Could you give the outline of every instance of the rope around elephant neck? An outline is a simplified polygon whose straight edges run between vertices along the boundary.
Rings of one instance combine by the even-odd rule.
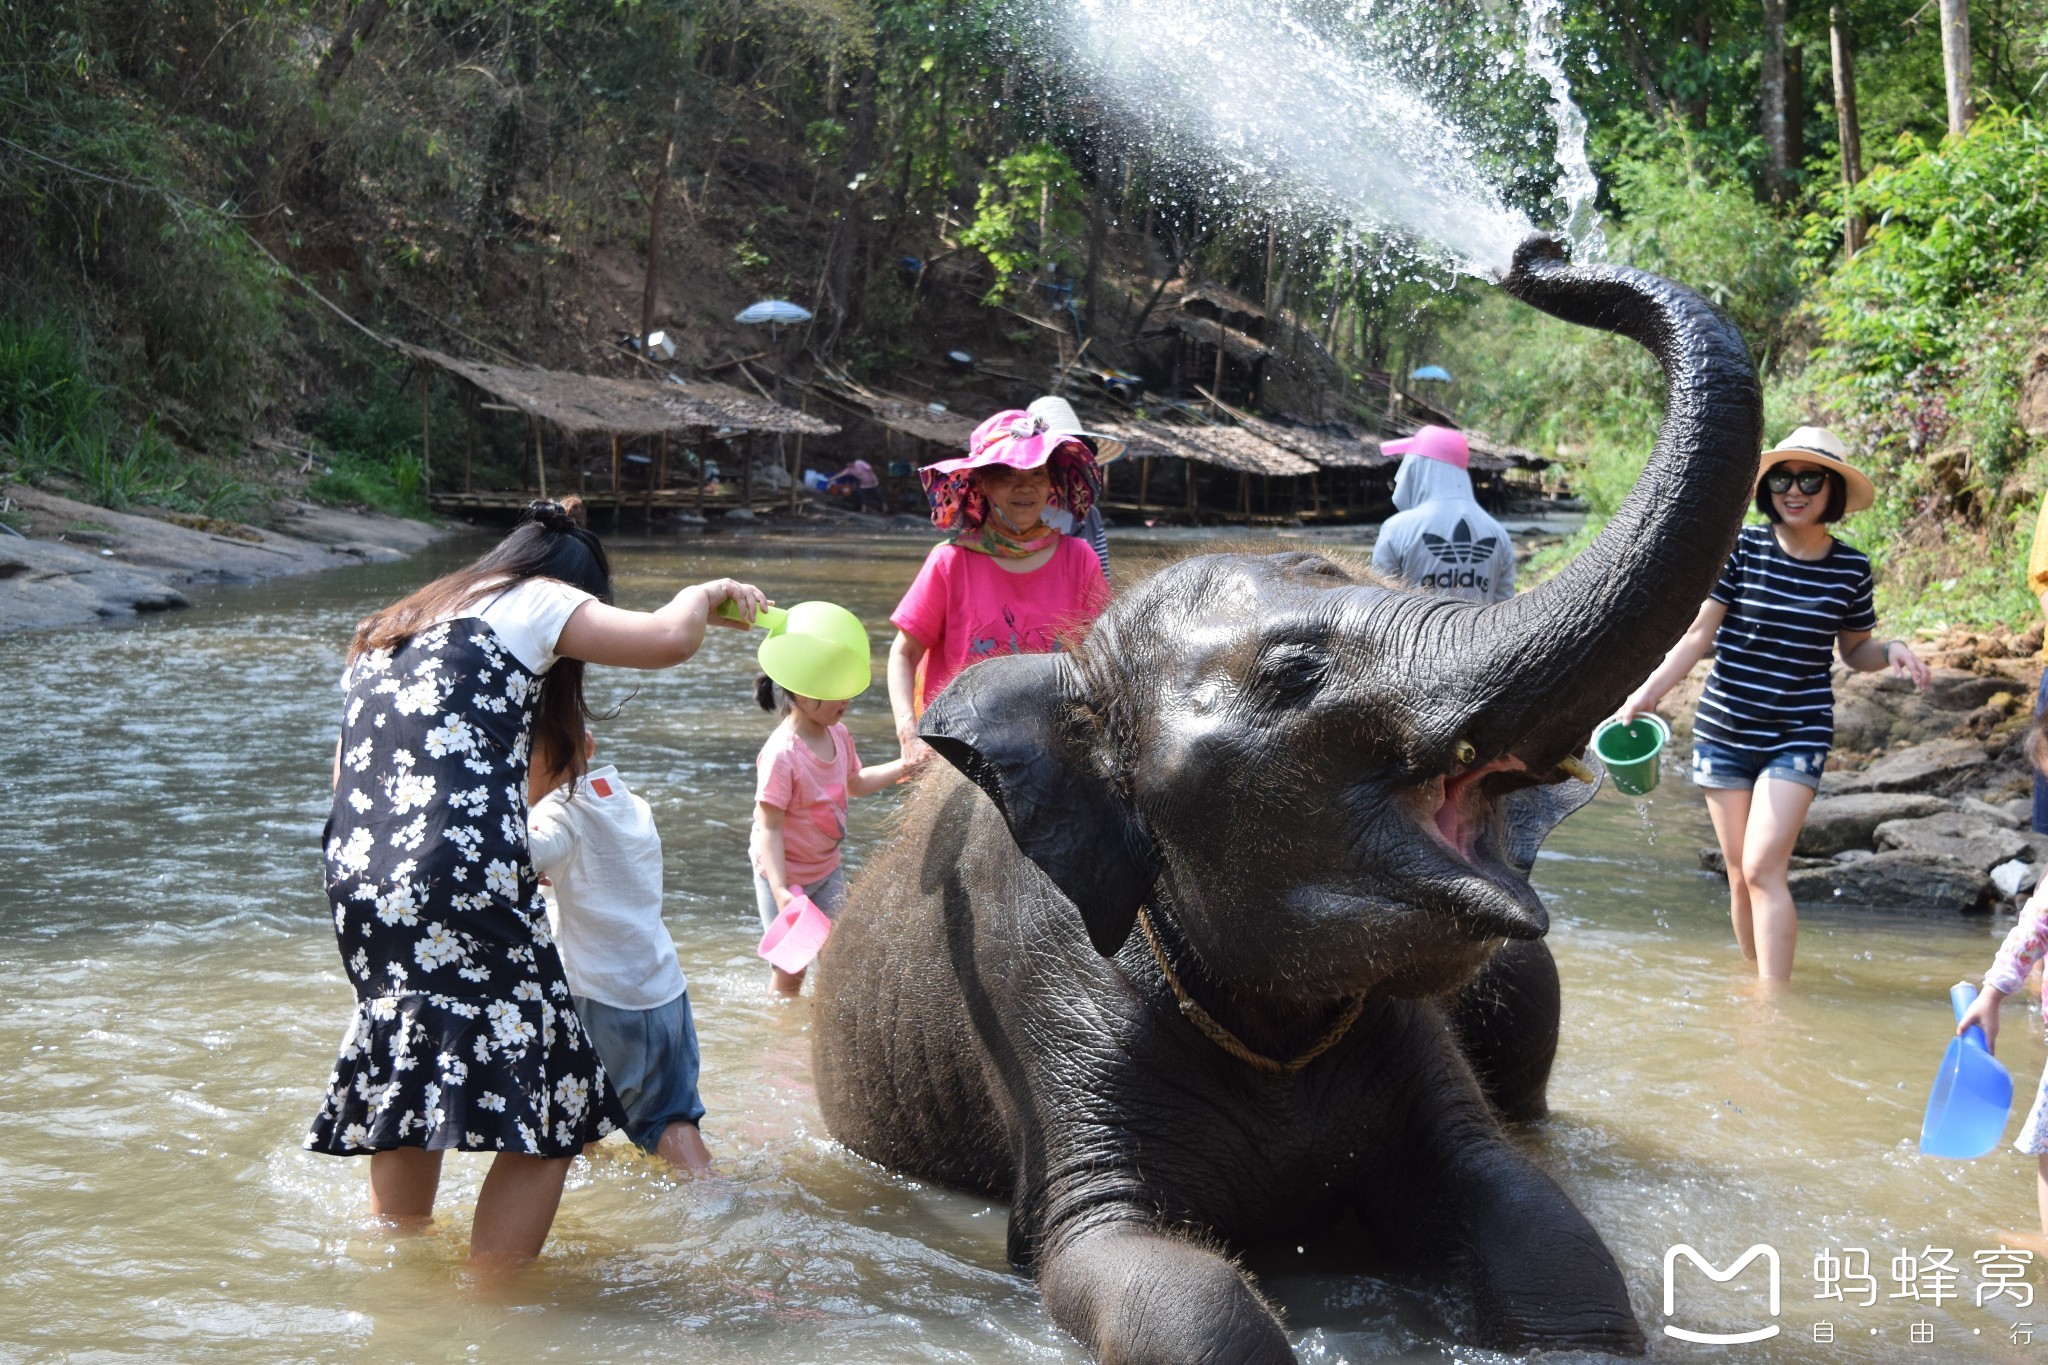
[[[1300,1071],[1343,1039],[1359,1018],[1365,1005],[1364,995],[1353,999],[1332,1027],[1304,1052],[1287,1062],[1278,1061],[1253,1050],[1197,1003],[1187,991],[1169,961],[1146,908],[1140,907],[1137,916],[1139,925],[1155,959],[1176,999],[1181,1013],[1214,1043],[1238,1060],[1256,1068],[1276,1073],[1290,1073]]]

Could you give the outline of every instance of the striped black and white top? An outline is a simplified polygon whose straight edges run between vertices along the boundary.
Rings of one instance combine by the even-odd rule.
[[[1829,672],[1838,633],[1874,630],[1873,582],[1868,557],[1837,539],[1825,558],[1806,562],[1785,554],[1768,525],[1745,527],[1710,597],[1729,607],[1715,640],[1717,655],[1698,708],[1694,734],[1700,739],[1759,754],[1832,746],[1834,697]]]

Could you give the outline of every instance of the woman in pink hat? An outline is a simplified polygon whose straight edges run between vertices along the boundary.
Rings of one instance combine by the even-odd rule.
[[[993,655],[1056,651],[1061,633],[1090,621],[1108,601],[1108,589],[1095,553],[1082,540],[1063,535],[1043,520],[1049,506],[1071,512],[1077,523],[1086,517],[1101,489],[1094,453],[1086,443],[1069,433],[1050,429],[1044,416],[1011,409],[988,418],[973,432],[968,456],[938,462],[921,470],[935,525],[956,534],[933,549],[890,619],[900,629],[890,651],[888,679],[897,732],[907,758],[916,746],[916,724],[925,704],[968,664]]]

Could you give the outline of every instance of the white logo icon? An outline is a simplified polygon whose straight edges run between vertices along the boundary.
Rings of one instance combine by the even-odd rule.
[[[1674,1267],[1682,1255],[1714,1282],[1727,1283],[1760,1257],[1765,1261],[1769,1271],[1768,1312],[1773,1319],[1780,1313],[1780,1261],[1775,1248],[1766,1244],[1753,1245],[1725,1269],[1718,1269],[1689,1244],[1677,1244],[1668,1249],[1663,1259],[1663,1313],[1669,1318],[1675,1311]],[[1758,1342],[1778,1335],[1782,1329],[1776,1323],[1744,1332],[1716,1333],[1694,1331],[1666,1323],[1662,1330],[1669,1337],[1701,1344],[1728,1345]]]

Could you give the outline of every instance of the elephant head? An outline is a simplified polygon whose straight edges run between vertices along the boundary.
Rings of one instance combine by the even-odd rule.
[[[1692,291],[1633,268],[1572,264],[1543,237],[1523,243],[1503,286],[1516,297],[1563,319],[1632,337],[1656,355],[1666,378],[1666,417],[1644,473],[1597,540],[1555,578],[1509,601],[1484,606],[1388,587],[1313,554],[1203,556],[1177,562],[1119,596],[1070,653],[990,659],[965,670],[926,712],[920,734],[994,800],[1020,848],[1075,906],[1097,951],[1118,952],[1141,906],[1154,907],[1214,976],[1244,991],[1331,998],[1380,987],[1403,995],[1442,991],[1468,976],[1505,940],[1543,935],[1548,916],[1526,877],[1531,841],[1592,793],[1568,775],[1590,734],[1681,636],[1719,572],[1753,491],[1762,412],[1755,371],[1737,329]]]

